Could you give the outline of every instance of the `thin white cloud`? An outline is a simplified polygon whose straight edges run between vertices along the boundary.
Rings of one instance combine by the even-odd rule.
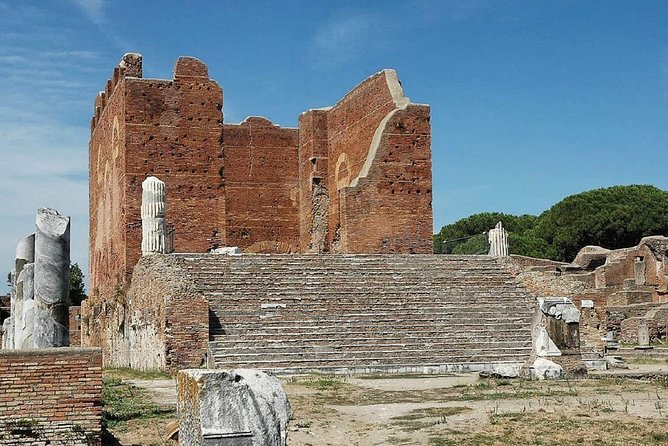
[[[438,1],[428,0],[413,0],[408,4],[412,5],[410,9],[415,11],[427,22],[437,22],[442,20],[457,21],[464,21],[490,12],[497,6],[503,3],[507,3],[509,0],[442,0]]]
[[[111,31],[114,27],[109,25],[109,21],[107,14],[107,7],[110,3],[106,0],[70,0],[75,6],[81,10],[85,17],[93,23],[101,34],[105,36],[112,44],[123,51],[128,51],[128,49],[136,47],[131,42],[127,41],[125,37]]]
[[[101,25],[105,23],[106,19],[104,12],[105,4],[104,0],[71,0],[84,14],[87,18],[97,25]]]
[[[40,53],[41,58],[42,57],[67,58],[82,59],[88,60],[95,59],[99,57],[98,53],[94,51],[76,50],[70,50],[68,51],[49,51]]]
[[[84,127],[68,127],[57,121],[22,115],[12,120],[5,106],[0,111],[0,151],[4,160],[0,165],[0,203],[6,204],[0,208],[0,218],[3,228],[0,244],[0,269],[4,272],[11,270],[16,243],[23,237],[33,232],[35,211],[40,207],[53,207],[72,218],[71,258],[85,269],[87,264],[87,232],[88,208],[87,154],[86,139],[89,130]]]
[[[7,55],[5,56],[0,56],[0,63],[5,64],[23,64],[28,62],[28,59],[26,57],[18,55]]]
[[[341,14],[336,15],[321,27],[314,36],[311,43],[311,53],[321,64],[328,65],[343,63],[361,57],[365,52],[378,49],[382,44],[383,38],[390,24],[386,18],[378,14],[366,13],[354,13],[345,15]]]

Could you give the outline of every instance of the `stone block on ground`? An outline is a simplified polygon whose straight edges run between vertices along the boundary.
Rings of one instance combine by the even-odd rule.
[[[563,368],[558,364],[554,362],[544,358],[537,358],[529,368],[530,373],[532,378],[540,380],[549,379],[560,379],[563,375]]]
[[[251,369],[223,370],[211,370],[189,369],[180,371],[177,376],[178,408],[180,421],[179,444],[190,446],[210,445],[285,446],[287,441],[287,426],[290,415],[290,405],[278,379],[258,370]]]

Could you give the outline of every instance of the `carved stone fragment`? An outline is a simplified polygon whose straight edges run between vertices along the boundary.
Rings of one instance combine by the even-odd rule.
[[[258,370],[248,369],[240,369],[231,371],[190,369],[180,371],[177,376],[178,398],[178,408],[180,420],[179,444],[191,446],[214,445],[285,446],[287,439],[287,426],[290,414],[290,405],[278,379]]]
[[[37,211],[36,222],[37,229],[35,237],[34,297],[35,301],[33,347],[38,348],[56,347],[69,345],[69,278],[70,256],[70,218],[59,214],[55,209],[42,208]]]

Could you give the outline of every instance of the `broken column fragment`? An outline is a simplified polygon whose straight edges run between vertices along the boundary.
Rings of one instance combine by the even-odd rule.
[[[570,299],[563,297],[547,297],[538,299],[538,307],[532,323],[533,349],[531,357],[524,367],[532,378],[539,379],[559,378],[566,368],[566,372],[577,375],[583,373],[584,365],[581,360],[579,328],[580,312],[575,306]]]
[[[10,316],[4,321],[3,326],[4,331],[3,340],[3,349],[14,349],[14,332],[15,322],[14,320],[16,300],[16,270],[12,268],[8,278],[10,286]]]
[[[12,318],[8,316],[3,322],[3,342],[2,349],[12,349],[14,343],[13,339],[12,324]]]
[[[59,347],[69,345],[69,279],[70,257],[70,218],[59,214],[55,209],[42,208],[37,211],[36,222],[37,230],[35,236],[34,298],[35,302],[34,319],[33,348]]]
[[[26,299],[32,299],[33,292],[32,288],[33,284],[32,277],[28,279],[24,273],[25,266],[34,262],[35,236],[36,235],[32,234],[19,241],[16,248],[15,265],[16,283],[14,295],[15,302],[12,306],[12,315],[14,335],[14,348],[20,349],[24,338],[23,328],[24,326],[23,315],[23,310]]]
[[[33,348],[34,318],[34,310],[35,306],[34,295],[34,263],[30,263],[25,265],[21,273],[23,285],[23,299],[21,313],[21,321],[17,329],[20,333],[20,342],[15,339],[15,345],[17,349],[28,349]]]
[[[248,369],[239,369],[231,371],[190,369],[179,371],[177,378],[178,400],[178,410],[180,419],[179,444],[191,446],[216,445],[271,446],[285,446],[287,439],[287,426],[290,414],[290,405],[278,379],[258,370]]]
[[[155,177],[151,176],[142,182],[142,202],[141,207],[142,229],[142,255],[148,255],[156,253],[165,253],[166,227],[166,202],[165,183]]]
[[[495,227],[495,228],[490,230],[488,234],[488,239],[490,247],[489,250],[489,255],[496,257],[504,257],[509,256],[509,250],[508,235],[507,231],[503,228],[502,223],[499,221]]]

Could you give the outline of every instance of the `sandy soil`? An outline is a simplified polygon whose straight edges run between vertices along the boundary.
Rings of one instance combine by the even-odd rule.
[[[621,378],[611,375],[603,379],[545,382],[481,379],[475,374],[444,376],[398,377],[322,377],[312,376],[285,378],[283,384],[293,407],[293,418],[290,423],[289,446],[352,445],[382,445],[557,444],[581,444],[624,445],[633,442],[634,446],[668,444],[668,386],[664,382]],[[127,432],[115,433],[121,445],[140,444],[171,444],[163,442],[164,426],[169,420],[160,420],[153,423],[129,424]],[[133,380],[133,384],[147,389],[158,404],[173,404],[175,400],[174,382]],[[648,373],[668,372],[668,365],[633,366],[628,373],[636,374],[646,368]]]

